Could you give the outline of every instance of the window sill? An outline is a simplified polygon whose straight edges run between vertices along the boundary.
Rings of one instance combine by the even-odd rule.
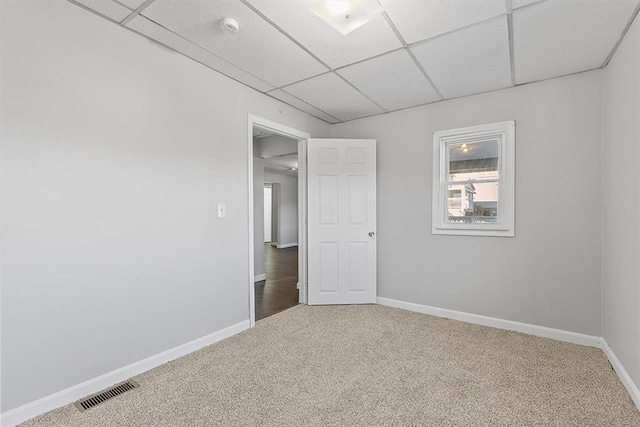
[[[505,228],[507,229],[490,229],[468,228],[464,229],[458,228],[438,228],[434,227],[432,230],[432,235],[446,235],[469,236],[499,237],[516,237],[513,229]]]

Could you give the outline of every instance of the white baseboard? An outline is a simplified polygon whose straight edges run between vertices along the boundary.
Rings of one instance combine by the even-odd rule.
[[[298,243],[296,242],[294,243],[282,244],[278,244],[276,247],[279,249],[293,247],[297,247],[298,245]]]
[[[254,284],[255,282],[259,282],[265,280],[266,280],[266,274],[262,274],[254,276]]]
[[[444,318],[448,318],[481,325],[520,332],[528,334],[576,344],[600,348],[606,355],[615,371],[637,407],[640,411],[640,391],[638,387],[633,381],[604,338],[600,337],[519,322],[501,319],[435,307],[378,297],[377,302],[378,304],[436,316]]]
[[[117,383],[121,382],[168,362],[234,335],[250,327],[250,322],[248,319],[208,335],[178,346],[134,363],[76,385],[60,391],[2,414],[0,424],[5,427],[12,427],[20,423],[44,413],[76,401],[86,396],[100,391]]]
[[[229,327],[113,371],[1,414],[0,426],[11,427],[44,413],[68,404],[158,366],[234,335],[250,327],[249,320],[245,320]],[[640,410],[640,391],[605,340],[599,337],[513,321],[506,320],[418,304],[378,297],[378,304],[441,317],[453,319],[486,326],[515,331],[577,344],[601,348],[605,354],[638,408]]]
[[[474,314],[401,301],[378,297],[377,300],[378,304],[436,316],[446,318],[502,329],[514,331],[576,344],[600,348],[601,337],[594,336],[535,325]]]
[[[637,408],[640,410],[640,391],[637,385],[633,381],[604,338],[601,338],[601,348],[607,357],[614,370],[629,393]]]

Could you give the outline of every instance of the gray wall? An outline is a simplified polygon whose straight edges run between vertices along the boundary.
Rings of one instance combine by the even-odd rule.
[[[378,140],[378,296],[388,298],[600,336],[600,299],[602,104],[601,70],[429,105],[332,126],[332,137],[373,138]],[[516,119],[516,238],[443,236],[431,235],[432,135],[433,131]]]
[[[281,174],[265,171],[264,174],[264,180],[268,182],[280,184],[280,196],[278,201],[274,198],[273,205],[279,204],[279,214],[277,218],[272,216],[273,221],[277,221],[277,235],[272,236],[272,242],[277,242],[278,245],[298,244],[298,180],[296,176]]]
[[[3,412],[248,319],[248,250],[247,113],[252,113],[317,136],[327,136],[330,126],[62,0],[43,2],[4,2],[2,6],[2,166],[1,171],[2,293],[2,408]],[[216,218],[216,202],[227,204],[227,219]]]
[[[636,19],[604,73],[605,103],[604,110],[605,138],[604,165],[604,209],[603,272],[603,335],[637,387],[640,387],[640,226],[637,219],[640,209],[640,170],[638,162],[640,158],[640,17]]]

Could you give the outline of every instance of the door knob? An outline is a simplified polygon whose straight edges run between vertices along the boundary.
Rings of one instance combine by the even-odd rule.
[[[367,234],[371,237],[374,237],[375,236],[375,232],[371,231]]]

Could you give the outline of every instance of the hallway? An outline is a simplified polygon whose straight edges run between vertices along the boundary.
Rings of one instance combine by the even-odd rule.
[[[265,268],[266,280],[255,283],[255,298],[256,320],[260,320],[264,318],[297,305],[299,300],[297,285],[298,267],[298,248],[294,247],[278,249],[265,242]]]

